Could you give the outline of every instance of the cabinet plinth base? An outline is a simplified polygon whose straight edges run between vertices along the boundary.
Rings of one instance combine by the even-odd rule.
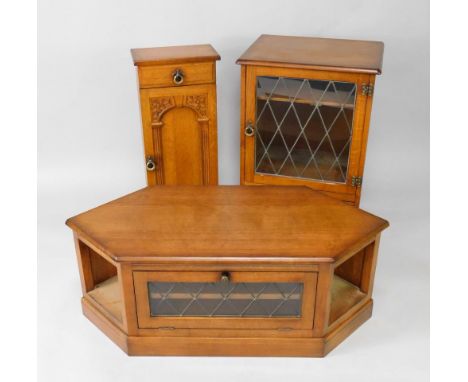
[[[370,300],[351,316],[323,337],[315,338],[311,337],[251,338],[246,337],[238,338],[208,337],[184,337],[128,336],[89,302],[83,297],[82,306],[84,315],[126,353],[133,356],[275,356],[323,357],[342,342],[360,326],[372,316],[373,301]]]

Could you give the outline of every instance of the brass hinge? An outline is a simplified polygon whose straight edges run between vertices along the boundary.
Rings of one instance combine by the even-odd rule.
[[[351,183],[353,187],[361,187],[362,185],[362,177],[358,176],[352,176],[352,183]]]
[[[363,83],[362,86],[362,95],[367,96],[372,96],[374,91],[374,85],[372,84],[367,84]]]

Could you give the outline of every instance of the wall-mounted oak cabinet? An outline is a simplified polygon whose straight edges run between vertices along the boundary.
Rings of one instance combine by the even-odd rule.
[[[379,42],[261,35],[237,61],[241,66],[241,184],[300,185],[305,185],[354,205],[359,205],[375,77],[381,73],[383,44]]]
[[[209,45],[196,45],[158,48],[132,49],[132,56],[138,72],[147,180],[148,185],[191,185],[218,184],[217,154],[216,79],[216,61],[220,58],[217,52]]]

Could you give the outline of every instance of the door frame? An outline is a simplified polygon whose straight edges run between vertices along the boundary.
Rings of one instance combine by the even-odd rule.
[[[133,274],[138,325],[140,329],[170,328],[183,329],[264,329],[279,329],[283,328],[294,329],[312,329],[314,316],[316,287],[318,272],[253,272],[237,271],[229,272],[231,282],[298,282],[303,283],[301,317],[296,318],[288,317],[205,317],[151,316],[150,311],[148,283],[152,281],[183,282],[218,282],[221,278],[222,272],[216,271],[134,271]]]
[[[217,150],[216,91],[215,86],[211,84],[163,88],[146,88],[140,89],[140,100],[145,158],[152,157],[156,163],[155,171],[146,171],[148,186],[165,184],[164,171],[164,164],[161,129],[165,129],[163,118],[165,113],[175,108],[189,108],[195,113],[200,131],[200,146],[202,162],[201,176],[204,185],[216,185],[218,181]]]
[[[342,194],[346,194],[348,199],[355,197],[357,188],[351,185],[353,176],[362,176],[363,167],[361,157],[366,144],[368,119],[366,115],[367,105],[370,97],[362,94],[362,84],[373,83],[374,76],[362,73],[337,72],[261,66],[249,66],[242,67],[242,74],[245,79],[241,84],[244,97],[241,101],[241,105],[243,112],[241,119],[241,156],[241,184],[250,184],[291,185],[305,185],[317,190]],[[285,77],[335,81],[352,82],[357,85],[355,106],[353,118],[353,130],[349,158],[348,170],[346,183],[337,183],[276,175],[260,174],[255,174],[255,135],[251,137],[244,136],[244,129],[248,121],[256,121],[256,81],[258,76]]]

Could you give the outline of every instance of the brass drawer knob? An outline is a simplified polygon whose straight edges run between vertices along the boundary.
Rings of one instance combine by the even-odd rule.
[[[146,163],[146,167],[147,171],[155,171],[156,167],[156,165],[154,161],[153,157],[149,156],[151,157],[147,157]]]
[[[222,272],[220,281],[223,283],[226,283],[230,281],[230,277],[228,272]]]
[[[177,69],[172,73],[173,76],[173,80],[174,84],[179,85],[181,85],[184,81],[184,75],[182,71],[183,70]]]
[[[245,128],[244,132],[246,136],[250,137],[254,135],[255,134],[255,130],[254,126],[253,126],[251,121],[248,121],[248,123],[246,127]]]

